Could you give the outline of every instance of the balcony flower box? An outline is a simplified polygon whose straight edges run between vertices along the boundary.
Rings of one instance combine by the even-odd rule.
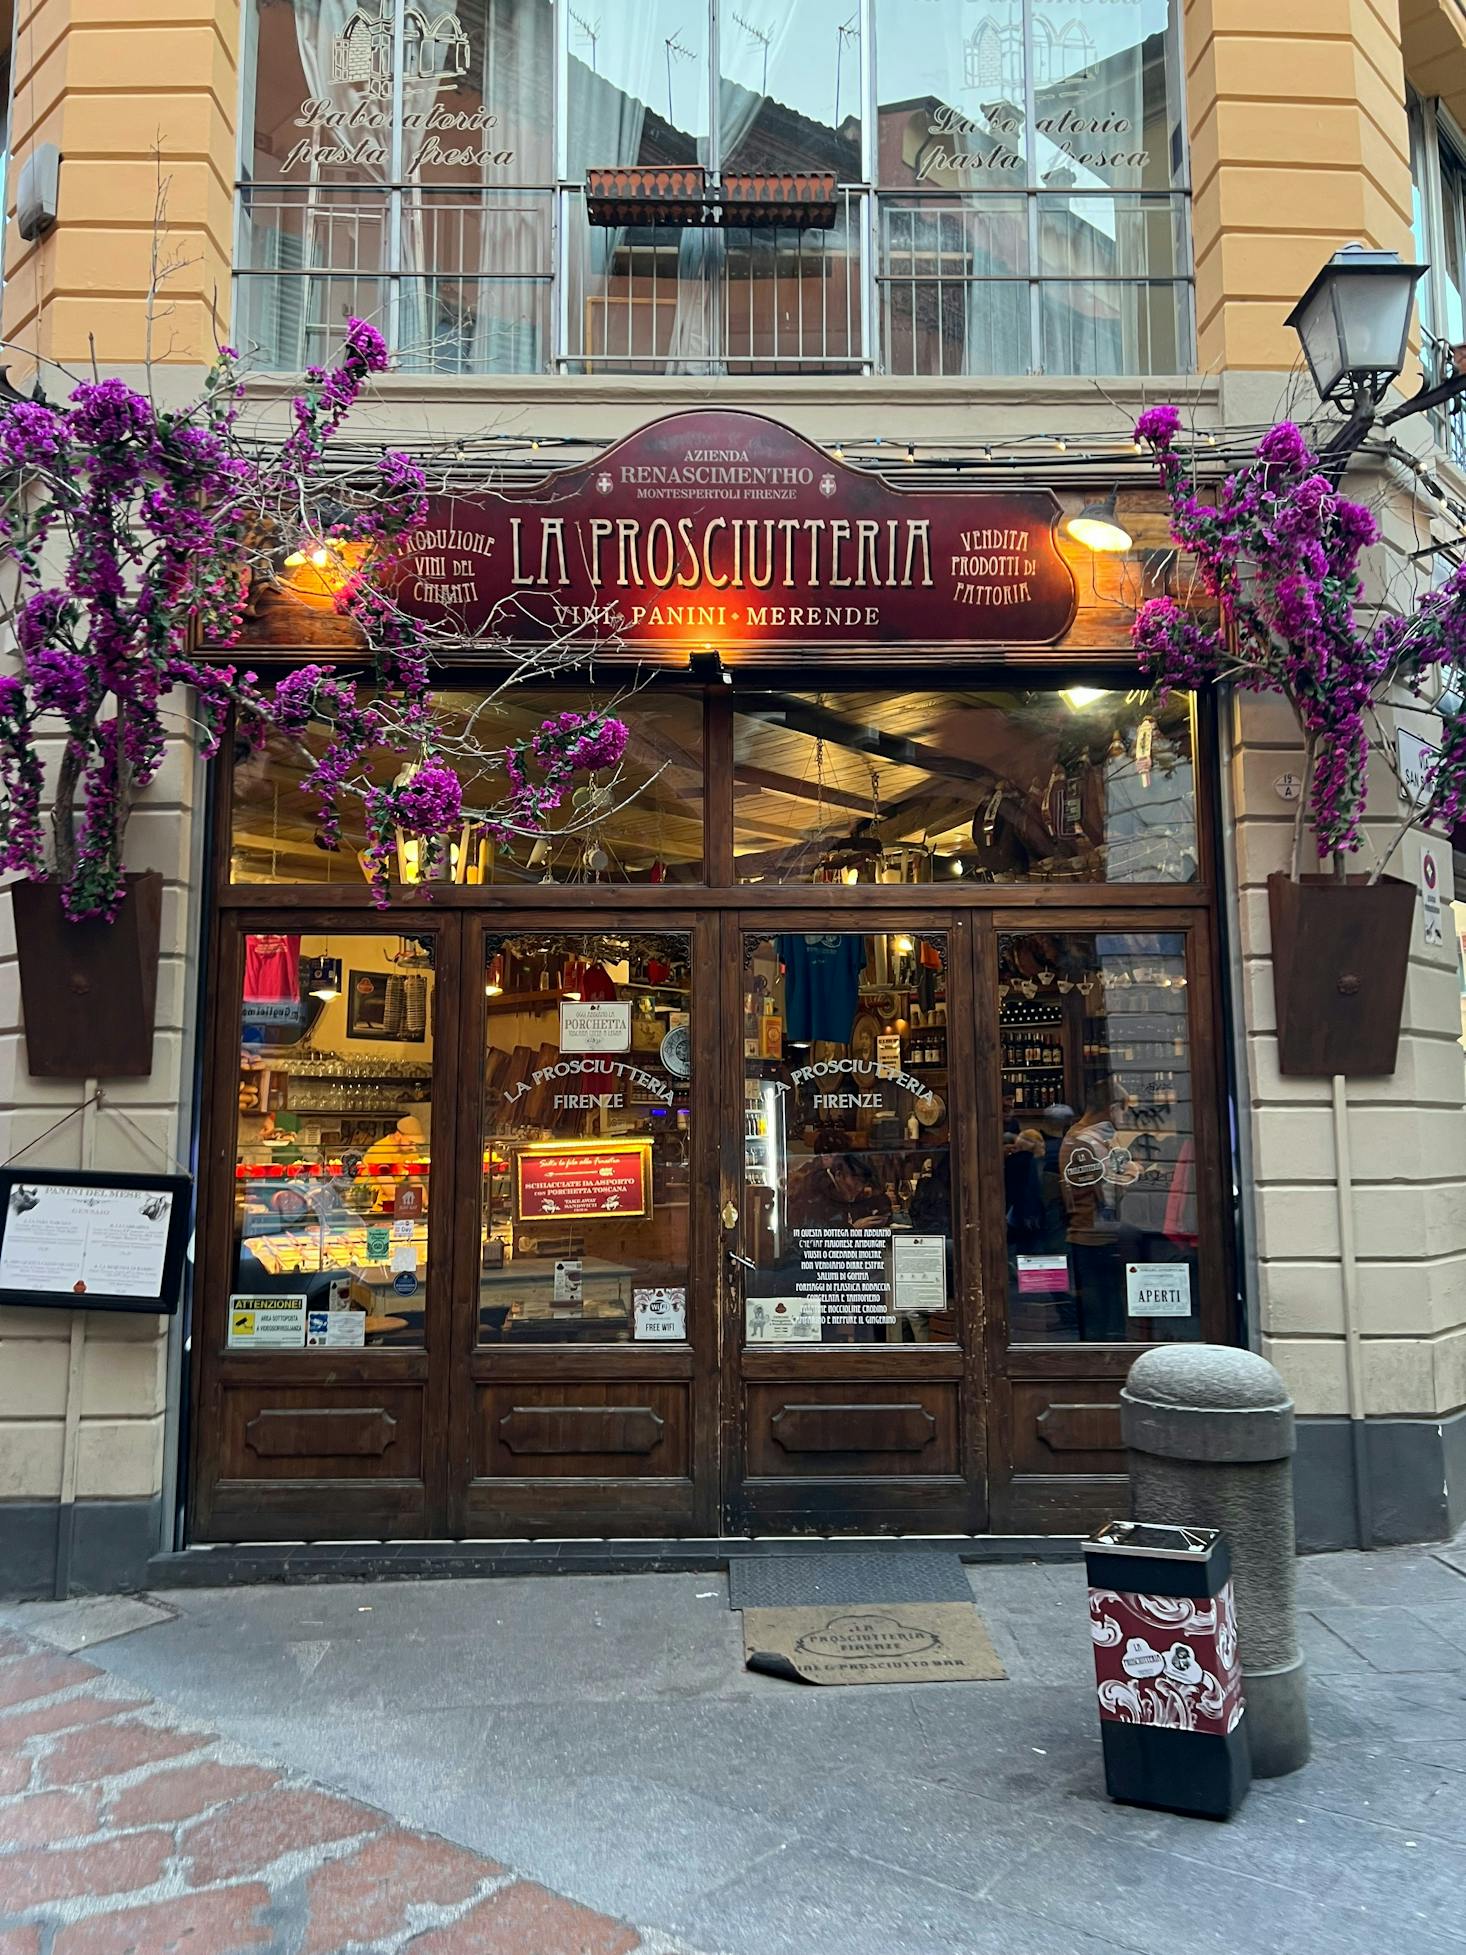
[[[712,222],[707,173],[701,166],[631,166],[587,170],[587,220],[594,226],[605,227],[632,225],[698,226]]]
[[[813,173],[736,173],[723,175],[721,198],[724,225],[800,228],[829,228],[835,223],[837,212],[836,179],[834,171]]]

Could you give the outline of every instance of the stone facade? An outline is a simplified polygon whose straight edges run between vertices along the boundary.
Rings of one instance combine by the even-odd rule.
[[[1144,399],[1181,398],[1203,428],[1258,424],[1312,400],[1283,317],[1325,257],[1350,239],[1409,252],[1410,188],[1405,79],[1462,107],[1466,54],[1455,0],[1185,0],[1184,32],[1193,169],[1198,375],[1117,385],[1038,378],[966,383],[833,378],[388,380],[379,392],[395,434],[533,424],[544,433],[614,436],[671,407],[706,402],[755,405],[828,442],[859,431],[939,443],[959,414],[975,433],[1112,431]],[[23,244],[9,212],[3,321],[15,379],[31,353],[139,376],[151,354],[157,386],[188,391],[223,329],[229,278],[239,13],[232,0],[158,0],[141,14],[123,0],[40,0],[18,14],[12,147],[17,166],[37,143],[56,141],[64,153],[61,221],[45,240]],[[1351,1081],[1347,1097],[1360,1361],[1374,1522],[1381,1540],[1441,1536],[1466,1517],[1466,1116],[1454,940],[1427,951],[1416,924],[1399,1067],[1391,1079]],[[1300,1538],[1306,1546],[1342,1545],[1354,1537],[1336,1132],[1328,1080],[1284,1080],[1276,1064],[1265,877],[1286,858],[1291,818],[1273,784],[1299,763],[1287,716],[1271,700],[1232,700],[1223,715],[1230,948],[1239,1089],[1246,1319],[1251,1339],[1285,1376],[1300,1411]],[[138,1583],[147,1547],[172,1543],[183,1363],[176,1323],[10,1310],[0,1322],[0,1558],[7,1586],[47,1587],[59,1548],[79,1586]],[[101,1101],[48,1133],[91,1089],[28,1077],[9,906],[0,904],[0,1148],[53,1166],[158,1167],[190,1154],[201,933],[202,776],[181,739],[130,829],[131,867],[162,869],[167,881],[156,1066],[149,1081],[108,1083]],[[1380,504],[1388,533],[1369,570],[1379,600],[1401,600],[1429,571],[1410,554],[1443,532],[1405,474],[1357,470],[1356,493]],[[182,259],[148,339],[147,305],[160,177],[165,179],[170,251]],[[1394,785],[1381,771],[1370,843],[1391,826]],[[1435,474],[1465,500],[1466,483],[1436,454]],[[1396,872],[1416,876],[1420,841],[1409,840]],[[75,1498],[75,1528],[57,1523],[63,1493]]]

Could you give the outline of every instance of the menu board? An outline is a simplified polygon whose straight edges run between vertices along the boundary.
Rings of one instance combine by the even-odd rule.
[[[128,1310],[172,1314],[178,1306],[190,1202],[189,1177],[12,1169],[0,1170],[0,1304]]]
[[[536,1146],[523,1149],[517,1155],[517,1211],[521,1221],[647,1216],[651,1211],[651,1150],[649,1140]]]

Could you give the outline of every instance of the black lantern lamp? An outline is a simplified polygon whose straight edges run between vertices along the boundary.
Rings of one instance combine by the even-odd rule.
[[[1404,367],[1415,287],[1428,268],[1401,262],[1397,253],[1351,244],[1336,252],[1317,274],[1285,322],[1297,331],[1319,397],[1353,414],[1375,405]]]

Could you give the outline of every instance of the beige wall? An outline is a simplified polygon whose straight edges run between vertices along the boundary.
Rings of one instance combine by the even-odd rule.
[[[159,870],[165,878],[154,1069],[150,1079],[106,1081],[103,1105],[64,1119],[94,1091],[97,1082],[41,1080],[26,1071],[11,905],[0,901],[0,1160],[28,1147],[27,1164],[60,1168],[173,1171],[177,1157],[188,1153],[197,960],[197,870],[193,856],[201,831],[196,767],[189,747],[175,737],[157,783],[129,826],[129,866]],[[55,1499],[61,1490],[69,1379],[74,1359],[80,1366],[75,1396],[77,1498],[141,1498],[156,1494],[163,1483],[170,1321],[145,1315],[7,1308],[0,1316],[0,1499]],[[79,1326],[80,1351],[72,1352],[73,1324]]]

